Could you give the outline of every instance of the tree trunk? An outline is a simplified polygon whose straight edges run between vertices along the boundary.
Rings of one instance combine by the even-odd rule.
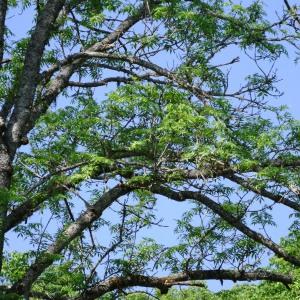
[[[3,252],[5,235],[7,211],[9,202],[9,189],[11,181],[12,169],[10,157],[5,144],[2,140],[0,146],[0,273],[1,275],[3,256]]]

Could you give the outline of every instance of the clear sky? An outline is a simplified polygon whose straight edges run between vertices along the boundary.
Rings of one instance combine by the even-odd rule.
[[[300,119],[300,80],[300,67],[293,62],[293,54],[288,57],[282,57],[277,64],[278,74],[282,81],[277,85],[284,94],[280,99],[273,100],[279,105],[286,104],[289,108],[290,111],[296,119]],[[146,232],[148,236],[159,235],[158,239],[167,244],[172,244],[176,242],[172,232],[172,228],[176,224],[175,220],[180,218],[184,210],[187,210],[188,204],[178,203],[175,205],[171,202],[161,198],[158,203],[158,210],[159,214],[164,220],[163,224],[167,225],[170,227],[157,229]],[[26,34],[31,26],[32,18],[32,11],[28,9],[23,12],[22,21],[17,23],[14,16],[18,17],[18,11],[10,11],[7,23],[10,28],[15,35],[15,39]],[[280,209],[274,209],[275,220],[278,221],[278,227],[270,230],[273,240],[278,242],[280,237],[286,235],[288,231],[289,221],[287,219],[288,213],[283,213],[281,206]],[[9,248],[16,249],[22,251],[26,248],[22,240],[18,239],[15,234],[11,233],[9,236]],[[242,77],[244,72],[249,70],[249,66],[247,62],[242,59],[240,65],[237,71],[233,71],[237,81]],[[265,2],[267,3],[267,10],[274,11],[274,9],[282,10],[283,0],[270,0]],[[221,288],[219,282],[215,281],[209,283],[209,287],[214,290],[217,290]],[[40,215],[36,215],[33,220],[39,221],[41,217]],[[225,281],[224,287],[228,287],[232,285],[231,283],[226,283]],[[298,1],[290,1],[292,5]],[[235,53],[228,53],[228,55],[235,55]],[[289,212],[288,209],[283,209],[287,212]],[[284,214],[285,218],[281,218]],[[60,101],[64,101],[62,98]],[[161,59],[164,60],[163,56]]]

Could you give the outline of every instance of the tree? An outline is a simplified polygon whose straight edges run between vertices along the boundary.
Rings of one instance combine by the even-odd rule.
[[[265,14],[263,4],[254,0],[247,6],[218,0],[208,1],[149,0],[141,1],[87,1],[73,0],[25,1],[0,1],[1,120],[0,161],[1,204],[0,209],[0,266],[3,284],[1,288],[4,299],[22,297],[38,299],[95,299],[103,296],[117,298],[132,287],[157,288],[163,295],[174,285],[204,285],[201,281],[210,279],[239,281],[264,280],[291,285],[296,280],[290,269],[300,266],[300,256],[296,251],[274,242],[266,231],[277,221],[272,218],[272,207],[288,207],[293,214],[292,235],[298,231],[299,195],[299,124],[281,107],[270,106],[269,100],[280,96],[274,64],[289,49],[299,48],[299,25],[297,8],[284,1],[286,7],[273,19]],[[163,226],[156,211],[157,199],[189,203],[175,230],[178,244],[164,245],[144,235],[149,228]],[[7,22],[7,13],[20,8],[32,10],[34,25],[26,37],[15,40]],[[291,266],[289,270],[261,269],[261,261],[267,250]],[[24,252],[13,251],[11,243],[4,249],[5,239],[13,230],[28,248]],[[239,66],[240,59],[249,63],[249,73],[237,83],[229,69]],[[228,49],[239,54],[228,58]],[[35,216],[43,216],[41,221],[35,221]],[[164,270],[168,275],[158,276]]]

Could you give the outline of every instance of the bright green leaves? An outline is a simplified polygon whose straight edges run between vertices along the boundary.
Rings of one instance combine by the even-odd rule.
[[[84,275],[80,267],[75,265],[71,261],[57,266],[53,266],[47,269],[47,270],[37,282],[33,289],[36,291],[44,292],[46,290],[52,297],[59,296],[67,296],[71,297],[78,294],[78,290],[82,290],[84,287]]]
[[[4,205],[4,207],[7,203],[8,204],[12,197],[12,195],[11,191],[6,188],[0,188],[0,204],[1,206]]]
[[[226,47],[227,41],[234,41],[239,44],[242,49],[246,49],[256,47],[260,54],[274,59],[284,52],[284,48],[280,45],[269,42],[267,37],[274,34],[273,28],[265,18],[264,9],[260,1],[254,1],[247,7],[236,3],[220,1],[191,1],[187,2],[173,1],[172,2],[158,7],[154,10],[154,18],[166,20],[168,38],[171,39],[181,40],[187,43],[189,48],[188,53],[189,58],[194,57],[196,53],[205,53],[208,58],[214,50],[212,50],[221,46],[219,42],[222,38],[224,44],[220,47]],[[184,30],[184,28],[189,28],[189,30]]]
[[[8,255],[4,262],[3,269],[3,273],[7,279],[10,283],[14,283],[21,279],[24,275],[27,270],[32,258],[32,254],[27,252],[21,253],[17,252],[13,252]]]
[[[77,184],[86,180],[88,180],[96,176],[100,172],[101,168],[105,169],[105,168],[113,165],[113,160],[108,159],[108,158],[95,155],[91,154],[84,154],[80,157],[87,163],[84,163],[82,167],[79,168],[77,172],[66,178],[66,181],[70,184]]]
[[[101,25],[103,23],[104,19],[104,15],[101,13],[97,14],[96,14],[90,17],[89,21],[90,25],[94,26],[97,25]]]
[[[111,94],[107,103],[108,112],[107,119],[115,119],[114,123],[115,127],[120,128],[116,140],[124,141],[129,140],[131,145],[126,146],[132,150],[140,150],[154,153],[158,151],[162,151],[167,147],[168,143],[180,146],[183,149],[192,146],[198,140],[204,139],[209,133],[205,132],[208,117],[205,112],[201,113],[201,106],[188,100],[187,94],[168,87],[163,90],[152,85],[143,85],[135,82],[135,84],[118,89],[115,93]],[[133,122],[136,125],[132,126]]]
[[[188,142],[187,137],[189,136],[195,138],[200,137],[200,128],[203,128],[206,121],[206,117],[198,114],[190,103],[186,102],[180,103],[173,103],[166,105],[165,110],[164,109],[165,115],[161,125],[158,131],[162,132],[163,138],[166,142],[171,142],[181,144]]]
[[[159,266],[159,257],[163,250],[162,246],[157,244],[154,240],[149,238],[145,238],[132,249],[128,248],[125,254],[124,259],[117,259],[113,261],[115,267],[120,269],[120,271],[125,275],[135,274],[134,275],[140,274],[144,274],[149,271],[153,268],[157,270]],[[150,264],[154,261],[154,266]]]
[[[237,172],[248,173],[254,170],[259,170],[258,177],[253,182],[255,187],[273,188],[265,184],[267,178],[286,178],[289,171],[278,166],[268,166],[267,162],[276,151],[285,147],[285,131],[289,132],[292,127],[294,137],[288,136],[296,145],[298,131],[296,123],[292,122],[288,116],[282,117],[278,126],[262,116],[255,117],[249,116],[247,110],[239,110],[225,97],[212,98],[211,102],[206,106],[185,91],[168,85],[163,86],[136,80],[129,84],[120,86],[113,92],[108,95],[106,100],[99,103],[91,97],[79,97],[74,104],[49,113],[42,118],[32,137],[32,154],[21,154],[19,159],[33,170],[42,174],[46,170],[56,171],[51,165],[64,167],[83,163],[64,174],[58,174],[54,179],[58,186],[87,187],[90,204],[112,183],[127,184],[138,190],[131,194],[131,200],[117,201],[119,222],[106,224],[112,237],[112,245],[116,244],[109,267],[109,272],[123,274],[137,273],[143,274],[156,268],[160,268],[174,272],[189,269],[204,268],[206,261],[213,261],[213,267],[217,268],[225,262],[248,270],[259,265],[263,248],[245,236],[210,210],[198,205],[195,209],[190,209],[178,222],[176,232],[179,242],[172,246],[164,247],[153,241],[144,240],[137,244],[133,237],[136,233],[159,224],[155,210],[156,198],[146,190],[154,184],[168,183],[170,186],[182,188],[191,182],[185,176],[187,170],[196,169],[200,171],[195,187],[201,189],[203,193],[215,200],[225,212],[250,225],[267,227],[275,224],[266,206],[263,212],[250,214],[247,210],[264,200],[249,193],[246,197],[247,188],[239,188],[214,177],[215,172],[229,167]],[[63,214],[65,208],[58,206],[60,200],[69,199],[67,195],[58,194],[50,206],[53,213]],[[79,253],[79,240],[69,246],[70,252]],[[295,175],[291,175],[293,185],[297,185],[299,178]],[[24,175],[30,183],[33,174],[28,172]],[[73,287],[66,291],[62,289],[61,293],[72,293]],[[180,76],[189,69],[177,71]],[[102,182],[100,187],[93,182]],[[190,76],[201,76],[196,72]],[[125,235],[120,240],[120,232]],[[121,258],[116,253],[125,254]],[[71,221],[65,214],[65,220]],[[75,255],[78,262],[81,257]],[[72,194],[73,188],[67,194]]]

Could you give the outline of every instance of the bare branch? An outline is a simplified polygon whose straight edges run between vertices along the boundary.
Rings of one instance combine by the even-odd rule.
[[[125,83],[131,83],[137,80],[145,80],[158,84],[168,84],[168,83],[162,80],[155,79],[153,78],[148,74],[142,74],[140,75],[134,74],[134,77],[122,77],[118,76],[116,77],[111,77],[105,78],[99,81],[91,82],[79,82],[69,81],[68,86],[73,87],[82,87],[87,88],[104,86],[108,84],[109,83],[118,83],[116,84]]]
[[[182,88],[191,92],[196,96],[202,101],[205,102],[212,97],[207,93],[196,86],[191,84],[184,80],[178,77],[176,74],[149,61],[147,61],[135,56],[123,55],[104,52],[98,51],[97,52],[92,49],[88,49],[87,51],[82,52],[72,55],[61,64],[67,64],[68,60],[72,60],[76,61],[78,59],[98,58],[116,60],[123,61],[127,62],[131,64],[135,64],[147,69],[154,71],[157,75],[165,77],[171,81],[169,82],[175,82]]]
[[[15,106],[12,115],[8,124],[8,130],[6,134],[9,143],[10,153],[12,158],[20,142],[20,141],[23,136],[23,129],[30,115],[30,108],[33,101],[36,87],[38,82],[39,76],[40,65],[45,46],[49,39],[51,31],[52,25],[55,21],[65,2],[64,0],[52,0],[47,2],[43,10],[38,16],[36,26],[31,36],[30,42],[29,42],[25,56],[24,66],[20,82],[20,87],[17,98],[15,101]]]
[[[95,82],[79,82],[69,81],[68,86],[73,87],[86,87],[84,88],[93,87],[97,87],[107,85],[107,84],[112,82],[119,83],[128,83],[133,81],[133,79],[125,77],[111,77]]]

